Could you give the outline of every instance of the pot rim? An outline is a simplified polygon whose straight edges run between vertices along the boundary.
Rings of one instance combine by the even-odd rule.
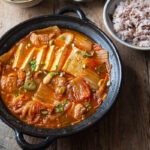
[[[55,15],[49,15],[41,16],[30,19],[27,20],[17,25],[5,33],[0,39],[0,46],[4,45],[6,44],[4,44],[7,39],[12,38],[12,34],[15,33],[20,27],[21,29],[24,24],[25,26],[29,23],[33,22],[37,20],[44,20],[44,18],[46,18],[52,20],[57,18],[59,20],[66,20],[66,19],[70,21],[70,20],[74,20],[74,22],[72,23],[79,22],[82,24],[86,24],[96,32],[98,36],[103,36],[103,37],[107,43],[108,42],[110,47],[111,47],[117,61],[119,78],[117,82],[118,86],[117,84],[116,90],[112,99],[111,103],[107,104],[108,103],[104,103],[107,101],[107,97],[106,99],[100,107],[90,116],[84,120],[77,124],[63,128],[50,129],[40,128],[33,126],[27,124],[21,121],[16,119],[7,109],[5,105],[4,105],[2,101],[0,101],[0,118],[9,126],[15,130],[16,130],[24,134],[25,134],[38,137],[42,137],[53,136],[57,137],[70,135],[76,133],[89,127],[94,124],[104,116],[112,106],[116,100],[118,93],[119,93],[122,79],[122,69],[119,55],[117,49],[114,45],[112,41],[108,38],[106,34],[101,30],[93,23],[89,20],[87,18],[85,19],[80,19],[75,17],[69,16],[65,16],[59,15],[53,14]],[[104,104],[108,108],[100,111],[100,110]],[[7,114],[2,113],[3,109],[6,113],[7,111]],[[97,116],[99,112],[101,116],[97,117]],[[8,120],[8,119],[10,116],[12,120]],[[5,117],[7,116],[8,118]]]

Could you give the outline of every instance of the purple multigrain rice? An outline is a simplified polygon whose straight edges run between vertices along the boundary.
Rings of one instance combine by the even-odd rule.
[[[127,0],[125,1],[121,1],[115,10],[114,13],[113,17],[114,29],[118,36],[120,38],[123,40],[138,46],[145,47],[150,47],[150,0]]]

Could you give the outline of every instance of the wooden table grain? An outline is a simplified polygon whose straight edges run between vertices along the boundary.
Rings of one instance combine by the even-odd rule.
[[[117,47],[122,60],[123,70],[123,81],[121,90],[116,102],[112,109],[96,124],[90,128],[84,131],[74,135],[63,138],[58,139],[51,145],[46,150],[150,150],[150,51],[137,51],[126,47],[113,40],[111,36],[110,37],[114,42]],[[90,2],[82,4],[76,3],[71,2],[71,0],[66,1],[62,0],[44,0],[41,4],[36,6],[32,8],[20,9],[0,1],[0,37],[9,29],[21,22],[27,19],[41,15],[45,15],[53,13],[58,9],[64,6],[69,5],[75,5],[81,8],[85,12],[86,16],[94,22],[100,28],[109,35],[107,32],[103,23],[102,12],[103,12],[104,0],[94,0]],[[20,150],[20,148],[16,143],[14,131],[2,122],[0,120],[0,150]],[[26,136],[26,138],[31,144],[41,140]]]

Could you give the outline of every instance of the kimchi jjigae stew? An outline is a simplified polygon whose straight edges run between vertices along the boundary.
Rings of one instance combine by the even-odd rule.
[[[96,111],[96,110],[102,103],[106,99],[110,84],[110,75],[111,67],[109,62],[108,51],[102,49],[100,45],[95,43],[86,36],[73,30],[61,29],[56,26],[50,27],[34,31],[29,34],[17,43],[6,53],[0,56],[0,92],[2,100],[11,113],[20,120],[30,125],[45,128],[60,128],[76,124],[85,119]]]

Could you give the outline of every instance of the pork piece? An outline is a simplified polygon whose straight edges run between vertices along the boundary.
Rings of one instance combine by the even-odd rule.
[[[52,80],[52,84],[54,87],[55,88],[59,86],[62,86],[66,85],[66,78],[64,77],[57,76]]]
[[[83,105],[79,103],[80,104],[75,105],[74,112],[74,118],[77,119],[81,118],[83,114],[84,114],[86,110],[84,106]]]
[[[2,90],[4,90],[6,92],[12,92],[16,90],[17,90],[17,75],[14,73],[10,73],[8,76],[4,75],[1,77],[0,85]]]
[[[17,79],[18,77],[17,82],[17,86],[19,86],[23,85],[24,81],[26,77],[26,73],[22,71],[18,71],[17,74]]]
[[[67,87],[68,99],[73,100],[71,101],[76,101],[76,102],[85,100],[85,99],[90,97],[91,94],[90,91],[89,87],[86,83],[81,77],[78,77],[74,79],[70,81],[70,82]]]
[[[61,100],[61,99],[63,95],[66,91],[66,85],[67,81],[65,77],[55,76],[57,77],[53,78],[51,83],[53,88],[54,88],[55,93],[55,97],[57,100]]]
[[[73,102],[72,101],[72,105],[68,112],[69,115],[76,119],[81,119],[83,115],[86,111],[86,108],[80,103],[76,104]]]
[[[38,46],[43,45],[47,45],[52,38],[52,36],[53,38],[55,34],[54,33],[46,34],[40,34],[32,33],[30,37],[30,40],[33,45]]]
[[[94,44],[93,46],[93,50],[96,51],[103,50],[101,46],[98,44]]]

